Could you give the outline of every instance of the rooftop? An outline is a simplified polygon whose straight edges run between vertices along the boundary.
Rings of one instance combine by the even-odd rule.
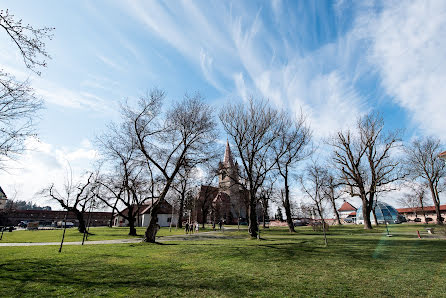
[[[344,202],[338,210],[338,211],[342,212],[343,211],[355,211],[358,209],[349,203],[350,202],[344,201]]]

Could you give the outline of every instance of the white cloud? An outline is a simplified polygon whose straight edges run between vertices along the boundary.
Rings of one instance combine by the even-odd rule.
[[[446,140],[446,123],[444,115],[446,108],[446,50],[446,1],[402,1],[392,2],[386,2],[381,14],[370,17],[365,15],[360,26],[366,26],[372,45],[370,56],[370,60],[378,69],[382,79],[382,84],[388,94],[400,105],[410,112],[411,117],[425,132],[439,136]]]
[[[125,72],[125,69],[117,62],[116,62],[110,58],[104,56],[100,54],[96,54],[97,58],[101,61],[106,65],[118,71],[119,72]],[[122,59],[121,60],[122,62]]]
[[[83,140],[78,148],[66,149],[32,138],[28,138],[25,143],[27,150],[17,162],[12,161],[7,163],[8,172],[0,172],[0,180],[2,183],[2,187],[8,195],[13,193],[15,189],[20,188],[16,199],[30,201],[42,205],[49,205],[55,208],[61,209],[57,204],[41,197],[36,194],[44,188],[54,183],[57,188],[62,189],[69,167],[73,170],[73,181],[78,180],[87,170],[91,170],[94,162],[98,157],[97,151],[92,148],[91,143],[87,140]]]

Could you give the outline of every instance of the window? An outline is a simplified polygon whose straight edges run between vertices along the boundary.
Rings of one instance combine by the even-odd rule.
[[[171,222],[171,218],[169,216],[167,219],[168,224],[169,223]]]

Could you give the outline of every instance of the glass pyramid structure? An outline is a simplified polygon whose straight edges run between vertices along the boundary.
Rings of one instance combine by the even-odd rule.
[[[394,207],[386,203],[379,201],[375,204],[375,211],[377,220],[379,224],[382,224],[386,222],[389,224],[396,223],[401,223],[401,217],[402,217]],[[364,224],[363,214],[362,210],[362,206],[357,210],[356,215],[356,223],[359,224]],[[373,225],[374,221],[373,213],[371,211],[370,215],[370,219]]]

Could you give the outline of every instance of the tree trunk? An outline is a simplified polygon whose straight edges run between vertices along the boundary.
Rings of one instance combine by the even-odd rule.
[[[293,222],[291,214],[291,209],[289,197],[288,179],[288,175],[286,175],[284,176],[285,190],[285,199],[283,203],[283,206],[285,210],[286,216],[287,219],[286,219],[288,227],[290,233],[294,233],[295,231]]]
[[[202,208],[202,227],[204,230],[206,222],[206,221],[208,210],[208,208]]]
[[[323,233],[325,246],[329,245],[328,244],[326,233],[325,226],[325,221],[323,215],[321,206],[318,204],[316,204],[319,215],[320,219],[321,217],[322,227]]]
[[[177,228],[182,228],[182,220],[184,209],[184,195],[182,194],[179,199],[179,207],[177,223]]]
[[[129,234],[127,235],[136,236],[137,234],[137,232],[135,226],[135,220],[134,218],[130,218],[128,219],[129,223]]]
[[[249,233],[251,237],[255,238],[257,237],[258,229],[257,219],[256,210],[256,202],[255,197],[252,192],[251,190],[250,193],[250,202],[248,211],[249,213]]]
[[[340,218],[339,212],[338,212],[336,207],[335,200],[330,200],[332,204],[333,210],[335,214],[337,223],[338,225],[342,225]]]
[[[159,228],[157,223],[158,205],[159,204],[155,204],[151,209],[150,214],[151,217],[149,225],[145,233],[145,241],[148,242],[155,243],[156,239],[156,232],[157,234]]]
[[[375,210],[373,207],[372,212],[376,226],[379,226],[379,223],[377,219]]]
[[[362,208],[364,224],[364,229],[372,229],[372,225],[370,219],[370,214],[371,208],[368,207],[367,201],[363,199],[363,208]]]
[[[340,218],[339,213],[336,207],[334,196],[334,187],[331,187],[331,198],[330,200],[332,204],[333,210],[335,214],[337,222],[338,225],[342,225]]]
[[[76,209],[72,209],[71,211],[73,211],[75,213],[76,217],[79,222],[78,230],[80,233],[84,233],[86,230],[86,225],[84,219],[84,214],[80,211]]]
[[[430,190],[431,190],[432,199],[434,204],[437,217],[436,223],[440,225],[443,223],[441,219],[440,204],[440,202],[438,198],[438,194],[433,184],[433,183],[430,182],[429,185]]]

